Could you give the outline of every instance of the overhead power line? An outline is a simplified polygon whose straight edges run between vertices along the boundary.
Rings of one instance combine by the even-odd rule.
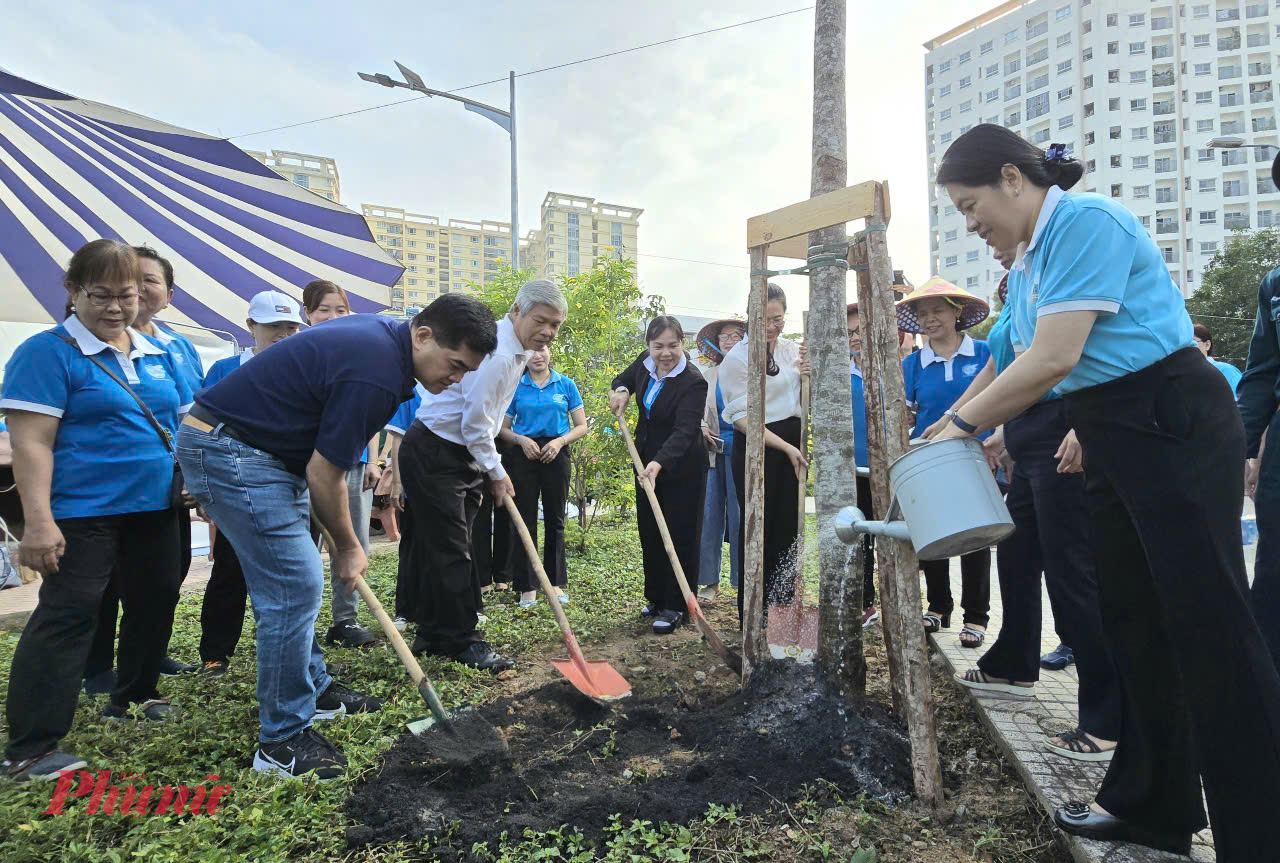
[[[517,74],[516,78],[521,78],[605,59],[703,36],[776,19],[812,10],[814,6],[807,6],[735,23],[588,57],[561,63]],[[229,140],[284,130],[382,109],[429,98],[426,94],[404,99],[256,131],[227,136],[223,140]],[[507,82],[509,77],[505,76],[444,91],[448,93],[456,93],[492,84]]]

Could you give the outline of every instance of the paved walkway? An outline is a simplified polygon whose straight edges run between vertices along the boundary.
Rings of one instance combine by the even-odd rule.
[[[1042,669],[1034,700],[1008,699],[969,692],[984,724],[1046,811],[1050,813],[1067,800],[1091,801],[1105,773],[1106,763],[1096,764],[1068,760],[1047,752],[1041,743],[1045,736],[1072,729],[1075,725],[1078,678],[1073,665],[1059,672]],[[1002,618],[999,584],[993,568],[991,591],[991,617],[986,644],[978,649],[963,648],[959,642],[959,608],[950,628],[929,637],[952,673],[961,673],[975,667],[977,660],[998,634]],[[1090,841],[1069,837],[1069,848],[1077,863],[1156,863],[1160,861],[1184,861],[1188,858],[1158,852],[1141,846]],[[1058,643],[1048,599],[1042,588],[1042,653],[1052,650]],[[1212,835],[1207,829],[1193,839],[1192,860],[1215,861]],[[953,597],[960,597],[961,581],[958,559],[953,559],[951,573]],[[1252,575],[1255,544],[1244,547],[1250,579]],[[1245,517],[1253,519],[1252,502],[1245,500]]]

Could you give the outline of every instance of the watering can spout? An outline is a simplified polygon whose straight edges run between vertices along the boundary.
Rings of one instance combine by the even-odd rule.
[[[847,544],[855,544],[862,534],[872,534],[910,542],[910,533],[905,521],[868,521],[860,510],[855,507],[845,507],[838,512],[835,519],[835,530],[838,537]]]

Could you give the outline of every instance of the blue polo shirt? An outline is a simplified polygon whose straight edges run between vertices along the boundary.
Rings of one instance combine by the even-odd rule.
[[[1056,388],[1059,393],[1066,394],[1124,376],[1147,367],[1193,343],[1193,326],[1181,294],[1172,280],[1162,254],[1137,217],[1110,198],[1094,194],[1069,194],[1052,186],[1043,206],[1031,241],[1010,272],[1010,296],[1015,292],[1015,278],[1026,281],[1026,305],[1014,324],[1014,345],[1030,345],[1037,319],[1056,313],[1074,311],[1098,311],[1076,366]]]
[[[851,357],[850,361],[851,379],[851,390],[855,443],[855,466],[869,467],[866,420],[866,409],[863,374],[857,361]]]
[[[960,346],[950,359],[944,359],[936,355],[929,344],[902,360],[903,375],[908,405],[917,410],[917,422],[911,434],[914,439],[943,415],[965,391],[990,358],[990,351],[986,343],[965,335]]]
[[[23,341],[7,363],[0,407],[7,411],[26,411],[60,418],[53,446],[54,463],[50,499],[54,519],[106,516],[168,509],[174,469],[173,457],[132,396],[88,357],[97,355],[136,391],[162,426],[175,435],[180,415],[189,408],[192,396],[171,355],[131,329],[132,348],[128,356],[95,338],[74,315],[58,326]],[[78,347],[63,342],[58,334],[67,334],[76,339]]]
[[[187,338],[167,328],[160,321],[153,321],[157,331],[156,336],[144,336],[149,340],[172,355],[177,369],[193,393],[199,391],[204,385],[203,381],[204,373],[202,360],[193,343]]]
[[[247,444],[279,457],[289,471],[302,477],[313,452],[318,452],[333,464],[347,471],[359,463],[369,441],[390,419],[399,405],[411,396],[415,384],[409,323],[394,321],[378,315],[349,315],[305,330],[270,346],[247,364],[197,395],[197,403],[241,432]]]
[[[542,386],[537,385],[526,371],[519,380],[511,402],[506,411],[507,416],[513,418],[512,431],[516,434],[533,438],[547,437],[552,438],[567,434],[572,427],[569,414],[583,405],[579,391],[573,380],[552,370],[548,379]]]
[[[1242,377],[1242,372],[1232,364],[1216,360],[1209,359],[1213,365],[1224,375],[1234,392],[1238,384]]]
[[[239,355],[218,360],[211,366],[204,378],[204,389],[210,388],[253,357],[255,349],[251,348],[246,350]]]
[[[428,393],[420,383],[415,385],[413,395],[407,400],[402,402],[386,425],[384,430],[404,436],[414,420],[423,398]]]

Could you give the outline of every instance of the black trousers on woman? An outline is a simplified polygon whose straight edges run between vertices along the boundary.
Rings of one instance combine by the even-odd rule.
[[[862,605],[864,610],[875,605],[875,592],[874,569],[875,565],[874,544],[874,535],[867,533],[861,536],[863,571],[863,594]],[[856,479],[856,505],[868,520],[876,518],[870,479],[859,475]]]
[[[991,553],[989,548],[985,548],[960,556],[962,583],[961,601],[965,624],[976,624],[984,627],[989,623]],[[951,614],[955,605],[950,582],[950,559],[920,561],[925,576],[927,601],[929,609],[944,616]]]
[[[552,584],[559,587],[567,586],[567,570],[564,533],[567,501],[571,473],[570,448],[562,446],[555,460],[549,463],[527,458],[519,446],[504,449],[503,462],[515,489],[515,503],[532,538],[537,539],[538,503],[541,497],[543,513],[543,566]],[[515,589],[522,592],[539,590],[539,586],[528,555],[521,553],[514,556],[507,567],[513,572]],[[552,438],[541,437],[532,439],[541,447],[545,446]],[[511,526],[504,521],[503,528],[510,534]],[[497,543],[497,528],[495,524],[495,547]]]
[[[1094,527],[1103,626],[1127,695],[1119,744],[1097,797],[1098,804],[1117,817],[1168,833],[1190,833],[1206,825],[1200,797],[1202,779],[1219,862],[1250,861],[1271,857],[1280,846],[1280,680],[1250,610],[1240,530],[1245,449],[1243,428],[1227,380],[1190,346],[1145,369],[1067,396],[1069,416],[1087,457],[1086,488]]]
[[[493,498],[485,487],[482,492],[481,503],[472,524],[471,543],[471,559],[478,583],[481,587],[510,583],[512,529],[509,515],[505,507],[495,507]]]
[[[97,624],[102,597],[109,583],[114,585],[123,602],[116,684],[109,699],[119,707],[156,698],[161,660],[170,635],[180,581],[178,513],[172,510],[57,520],[67,546],[56,573],[43,577],[37,606],[22,632],[11,663],[6,710],[9,734],[5,758],[19,760],[46,754],[71,730],[80,690],[81,678]]]
[[[766,612],[770,604],[789,604],[793,601],[796,564],[794,558],[795,546],[798,535],[798,514],[801,503],[796,473],[787,455],[779,450],[766,446],[764,464],[764,528],[763,545],[764,567],[764,604]],[[741,532],[744,551],[739,557],[739,574],[738,606],[740,626],[743,618],[745,585],[745,550],[747,539],[745,523],[746,474],[745,469],[746,447],[744,434],[741,446],[733,446],[733,467],[740,512],[744,523]],[[801,420],[797,417],[789,417],[766,425],[767,429],[790,444],[799,447],[801,438]]]
[[[655,490],[677,557],[686,576],[698,572],[702,520],[704,509],[707,461],[704,455],[699,453],[679,461],[680,469],[659,472]],[[663,542],[649,500],[637,477],[635,484],[638,531],[642,547],[646,600],[659,609],[684,613],[686,606]],[[641,452],[641,462],[648,464],[655,452]],[[696,583],[696,574],[691,589]]]
[[[118,611],[120,602],[120,595],[114,584],[108,584],[100,606],[98,622],[85,666],[84,676],[88,678],[105,671],[110,671],[114,666]],[[189,510],[176,510],[180,544],[178,565],[180,573],[179,584],[184,581],[189,571],[192,559],[191,550],[191,514]],[[167,639],[162,652],[167,655]]]
[[[1054,456],[1070,428],[1064,401],[1040,402],[1005,424],[1005,444],[1015,463],[1006,500],[1016,530],[997,546],[997,564],[1004,617],[997,640],[978,662],[979,669],[991,676],[1023,682],[1039,680],[1042,614],[1040,581],[1042,572],[1060,641],[1074,647],[1078,676],[1079,727],[1104,740],[1119,739],[1123,698],[1110,653],[1106,647],[1099,601],[1092,526],[1087,505],[1083,474],[1059,474]]]
[[[213,661],[230,662],[242,633],[248,594],[243,572],[235,550],[223,532],[217,530],[212,548],[214,560],[202,603],[201,620],[200,658],[202,663]]]

